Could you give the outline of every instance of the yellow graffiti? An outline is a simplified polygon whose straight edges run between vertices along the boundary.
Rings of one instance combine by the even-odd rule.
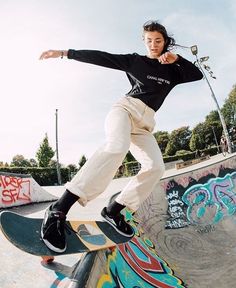
[[[108,256],[107,262],[106,269],[108,272],[108,274],[103,274],[99,280],[97,286],[97,288],[102,288],[104,283],[107,282],[111,283],[112,285],[112,278],[109,267],[110,266],[110,262],[116,258],[117,254],[117,249],[114,249]]]

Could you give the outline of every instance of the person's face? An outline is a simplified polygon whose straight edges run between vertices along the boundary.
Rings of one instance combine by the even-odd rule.
[[[155,31],[145,31],[143,37],[146,48],[148,52],[148,57],[151,58],[157,58],[161,55],[164,48],[165,43],[163,35],[159,32]]]

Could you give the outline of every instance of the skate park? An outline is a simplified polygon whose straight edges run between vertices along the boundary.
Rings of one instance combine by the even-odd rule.
[[[6,240],[2,233],[0,234],[1,244],[1,262],[0,287],[4,288],[13,287],[46,287],[158,287],[169,288],[173,287],[210,288],[233,287],[236,277],[233,271],[236,267],[236,234],[235,230],[236,220],[235,216],[236,202],[236,154],[228,154],[225,158],[221,153],[202,162],[179,169],[167,169],[163,177],[150,196],[133,216],[128,210],[126,214],[136,231],[135,237],[129,242],[110,249],[96,251],[85,254],[77,254],[55,257],[55,261],[49,264],[41,262],[41,258],[22,252]],[[8,209],[23,215],[38,218],[43,217],[45,209],[64,192],[64,186],[40,187],[30,176],[21,178],[11,175],[1,174],[1,211]],[[68,218],[85,220],[94,219],[99,219],[101,210],[128,182],[129,178],[114,179],[102,195],[84,207],[75,204],[69,212]],[[18,197],[11,197],[5,192],[17,186]]]

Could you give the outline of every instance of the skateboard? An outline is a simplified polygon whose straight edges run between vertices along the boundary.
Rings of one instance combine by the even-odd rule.
[[[111,226],[107,223],[102,221],[65,221],[72,233],[66,234],[67,248],[65,252],[61,253],[57,253],[49,249],[44,243],[41,238],[41,226],[43,219],[26,217],[10,211],[5,211],[0,214],[0,228],[7,239],[15,246],[21,250],[34,255],[41,256],[46,261],[53,261],[54,257],[52,256],[63,255],[81,253],[99,250],[113,247],[119,244],[127,242],[133,238],[131,237],[126,237],[120,234]]]

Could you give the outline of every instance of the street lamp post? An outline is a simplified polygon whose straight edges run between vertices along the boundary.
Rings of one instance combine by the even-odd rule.
[[[211,126],[213,132],[214,138],[217,148],[218,153],[220,153],[219,145],[217,139],[214,128],[215,127]]]
[[[225,137],[227,142],[228,148],[228,152],[231,153],[232,153],[231,143],[227,128],[224,118],[222,114],[217,100],[214,92],[212,88],[204,70],[202,67],[203,64],[201,64],[209,59],[209,56],[203,57],[199,59],[198,60],[197,54],[198,52],[197,45],[195,45],[190,47],[191,49],[192,54],[195,55],[196,59],[196,61],[200,69],[204,76],[204,78],[206,81],[210,89],[211,93],[211,95],[216,105],[217,109],[223,129]],[[217,79],[211,74],[213,74],[211,70],[210,72],[210,67],[206,65],[204,65],[204,67],[209,73],[212,78]]]
[[[58,184],[60,185],[62,184],[61,179],[60,166],[59,161],[59,157],[58,142],[58,109],[56,109],[56,114],[55,112],[56,120],[56,162],[57,172]]]

